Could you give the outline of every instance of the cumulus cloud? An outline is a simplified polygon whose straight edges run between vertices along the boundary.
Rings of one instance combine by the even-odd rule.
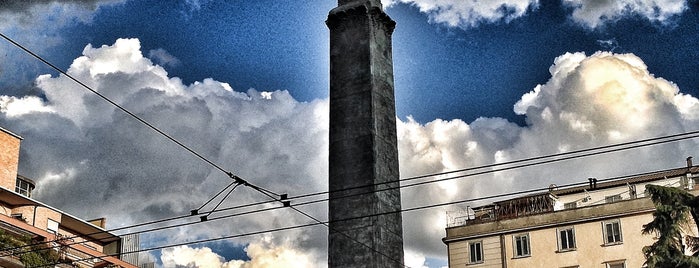
[[[419,253],[417,253],[413,252],[409,250],[405,252],[405,257],[404,255],[405,263],[404,261],[405,266],[413,268],[428,268],[425,264],[426,260],[425,256]]]
[[[589,28],[595,28],[606,23],[615,21],[627,16],[640,16],[654,22],[665,23],[671,18],[684,12],[688,8],[686,0],[656,0],[646,1],[624,0],[605,0],[601,1],[579,0],[563,0],[564,5],[573,8],[571,18],[575,21]]]
[[[315,267],[314,258],[306,253],[297,250],[286,245],[276,245],[264,240],[250,244],[244,249],[249,259],[250,260],[235,260],[227,261],[221,256],[205,247],[199,248],[194,248],[186,246],[180,246],[163,250],[161,260],[164,267],[187,267],[210,268],[277,268],[296,267],[300,268]]]
[[[0,121],[2,125],[25,137],[22,147],[20,172],[35,179],[38,184],[36,196],[50,204],[85,218],[109,216],[117,226],[188,213],[202,204],[229,183],[229,178],[154,132],[64,76],[41,75],[34,81],[42,96],[0,97]],[[97,47],[86,46],[81,57],[75,59],[66,72],[118,103],[227,169],[257,185],[283,193],[303,193],[326,190],[327,166],[327,101],[298,102],[285,91],[261,92],[251,89],[246,92],[235,92],[228,84],[210,79],[184,85],[179,78],[169,77],[164,69],[143,56],[138,39],[119,39],[114,44]],[[223,229],[215,222],[190,228],[181,228],[161,235],[171,243],[226,234],[248,232],[293,225],[307,219],[294,214],[281,212],[284,222],[266,214],[229,219]],[[261,201],[267,198],[247,187],[239,187],[222,207]],[[311,251],[323,248],[325,243],[321,233],[306,234],[307,230],[298,230],[288,236],[298,237],[298,244],[306,243]],[[313,207],[305,207],[320,218],[326,211]],[[251,240],[240,240],[233,243],[246,244]],[[71,199],[66,192],[81,199]],[[213,213],[212,218],[226,215]]]
[[[17,98],[6,96],[0,96],[0,112],[4,113],[7,117],[15,117],[31,113],[54,112],[51,108],[46,106],[40,98],[35,96],[28,96]]]
[[[163,250],[161,260],[164,267],[191,267],[214,268],[255,268],[314,267],[312,258],[295,249],[283,246],[277,246],[266,243],[253,243],[244,248],[250,260],[235,260],[227,261],[209,248],[194,248],[186,246],[180,246]]]
[[[181,64],[180,60],[175,57],[165,50],[161,48],[149,50],[148,57],[154,61],[159,65],[164,66],[168,66],[175,67],[180,65]]]
[[[227,177],[62,76],[41,75],[35,79],[42,96],[0,97],[0,125],[25,137],[22,146],[20,172],[38,181],[36,196],[41,200],[84,218],[108,216],[113,227],[189,213],[230,182]],[[675,84],[652,74],[641,58],[631,54],[599,52],[592,55],[569,53],[557,57],[550,68],[550,79],[523,96],[512,108],[526,118],[527,126],[520,126],[501,118],[480,118],[472,122],[436,120],[423,124],[410,119],[398,121],[399,156],[402,177],[434,173],[694,130],[699,120],[699,99],[681,92]],[[98,46],[88,45],[68,69],[69,73],[217,163],[255,184],[280,193],[301,194],[327,190],[327,162],[328,100],[298,102],[287,91],[261,92],[249,88],[246,92],[234,91],[228,83],[207,79],[187,85],[144,56],[137,39],[119,39],[112,45]],[[636,173],[679,166],[696,149],[696,142],[689,141],[526,169],[520,169],[406,188],[402,190],[403,207],[408,208],[518,190],[582,181],[586,178]],[[250,261],[226,260],[208,248],[179,247],[163,251],[161,263],[174,266],[225,267],[263,267],[261,263],[308,262],[308,268],[325,266],[326,228],[312,228],[261,237],[246,237],[227,242],[238,247],[246,247]],[[307,219],[291,211],[279,210],[272,213],[264,213],[226,219],[226,225],[216,221],[150,235],[146,247],[308,223]],[[424,265],[426,258],[443,258],[446,251],[441,241],[447,219],[444,212],[478,204],[470,203],[404,213],[406,260],[416,267]],[[240,186],[223,206],[228,206],[264,200],[257,192]],[[327,205],[301,208],[321,219],[326,215]]]
[[[383,0],[382,2],[385,7],[389,7],[394,4],[400,3],[412,5],[418,7],[420,11],[428,14],[433,22],[445,24],[454,27],[458,26],[471,27],[476,26],[481,23],[489,23],[503,21],[508,22],[514,19],[524,16],[526,12],[538,6],[538,0],[502,0],[498,1],[456,0]]]
[[[38,55],[46,55],[48,51],[54,55],[62,49],[55,50],[56,47],[62,47],[66,42],[60,31],[72,25],[82,23],[90,23],[93,19],[95,13],[101,6],[117,4],[125,0],[35,0],[30,1],[0,1],[0,32],[21,44],[31,44],[28,48]],[[9,95],[24,95],[34,92],[31,85],[36,76],[47,71],[46,66],[4,40],[0,44],[0,50],[3,56],[2,60],[5,66],[0,67],[0,87],[3,87],[3,91]]]
[[[526,15],[530,11],[537,9],[539,0],[500,0],[496,1],[458,0],[381,0],[385,8],[397,4],[408,4],[418,7],[420,11],[427,14],[432,22],[444,24],[453,27],[461,27],[466,28],[475,27],[483,23],[508,22]],[[624,0],[562,0],[563,5],[570,11],[570,19],[584,27],[593,29],[620,19],[632,16],[638,16],[653,22],[664,24],[669,22],[675,17],[688,9],[687,0],[658,0],[646,1]]]
[[[551,77],[547,83],[539,85],[520,99],[513,107],[517,113],[526,116],[527,126],[520,126],[499,118],[481,118],[469,123],[458,120],[436,120],[423,125],[409,118],[398,125],[401,172],[403,177],[442,172],[527,158],[696,130],[699,102],[695,97],[681,93],[674,83],[654,76],[640,58],[632,54],[616,54],[608,52],[599,52],[589,56],[582,53],[567,53],[556,58],[550,69]],[[403,205],[408,208],[429,204],[449,202],[526,189],[543,188],[552,183],[558,185],[583,181],[589,177],[605,177],[632,174],[681,166],[685,157],[696,154],[697,141],[687,141],[680,143],[646,148],[534,167],[445,181],[429,186],[408,187],[403,190]],[[444,211],[459,211],[468,206],[477,206],[485,203],[473,202],[439,209],[405,213],[405,220],[422,219],[405,226],[406,245],[427,256],[444,254],[444,246],[438,238],[443,236],[446,220]],[[445,175],[431,179],[443,179],[454,175]]]
[[[125,0],[38,0],[34,1],[3,1],[0,5],[0,28],[6,33],[17,30],[34,30],[30,36],[40,36],[46,38],[47,33],[52,33],[56,30],[65,26],[70,23],[79,22],[88,22],[92,20],[92,16],[95,10],[104,5],[110,5],[122,2]]]

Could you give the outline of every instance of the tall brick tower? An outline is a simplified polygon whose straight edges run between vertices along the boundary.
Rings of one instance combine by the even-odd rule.
[[[329,186],[330,190],[329,215],[330,221],[328,262],[330,268],[347,267],[403,267],[403,244],[399,180],[391,37],[395,23],[382,9],[380,0],[338,0],[338,7],[331,10],[326,23],[330,30],[330,103]]]

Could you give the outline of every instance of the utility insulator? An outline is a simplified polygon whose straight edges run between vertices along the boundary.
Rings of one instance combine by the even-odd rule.
[[[284,207],[290,207],[291,205],[290,206],[290,201],[288,201],[288,195],[286,194],[281,194],[280,196],[280,200],[282,203]]]

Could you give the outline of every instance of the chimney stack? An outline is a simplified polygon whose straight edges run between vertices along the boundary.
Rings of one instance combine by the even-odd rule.
[[[694,157],[690,156],[686,158],[687,167],[691,167],[693,166],[692,159]]]

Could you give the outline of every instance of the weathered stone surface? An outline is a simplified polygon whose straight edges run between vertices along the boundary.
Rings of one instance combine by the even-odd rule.
[[[354,4],[362,4],[366,5],[367,3],[374,6],[381,7],[381,0],[338,0],[338,6],[342,7],[343,6]]]
[[[329,177],[330,196],[329,213],[330,222],[329,241],[329,268],[345,267],[403,267],[403,247],[399,181],[391,43],[391,37],[395,24],[382,10],[379,0],[363,1],[340,0],[338,8],[332,10],[326,22],[330,30],[330,112]]]

